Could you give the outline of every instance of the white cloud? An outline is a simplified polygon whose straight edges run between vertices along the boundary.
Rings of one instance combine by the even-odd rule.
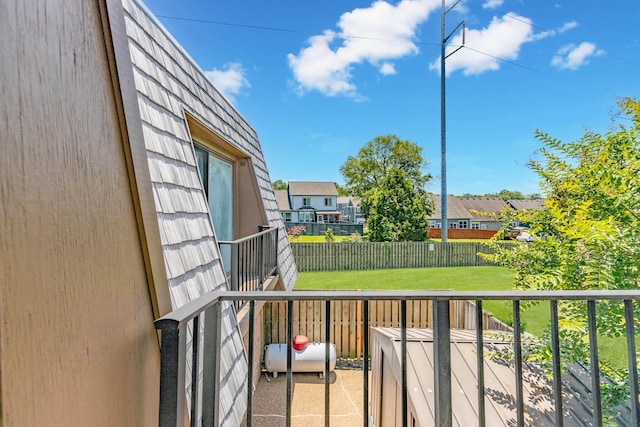
[[[558,29],[558,33],[563,33],[567,31],[577,27],[578,25],[579,24],[575,21],[571,21],[564,24]]]
[[[338,23],[339,32],[328,30],[307,40],[308,46],[301,49],[297,55],[289,54],[288,61],[295,78],[298,93],[302,94],[309,91],[316,90],[327,96],[343,96],[359,97],[356,86],[353,82],[352,67],[365,61],[377,67],[382,74],[389,74],[396,71],[390,59],[398,59],[418,52],[418,48],[414,42],[418,26],[426,20],[430,12],[439,8],[442,3],[438,0],[403,0],[394,5],[382,0],[377,0],[367,8],[358,8],[343,14]]]
[[[554,56],[551,62],[552,65],[560,69],[568,69],[575,70],[588,63],[588,59],[591,57],[595,57],[604,55],[605,51],[597,48],[595,44],[588,42],[584,42],[579,45],[572,44],[566,45],[559,49]]]
[[[380,73],[384,75],[392,75],[397,73],[393,64],[385,61],[379,69]]]
[[[227,63],[220,69],[214,68],[213,70],[204,72],[205,75],[213,84],[231,103],[235,102],[234,96],[240,93],[242,89],[252,87],[245,76],[244,69],[240,63]]]
[[[486,71],[500,69],[499,59],[513,60],[517,59],[521,48],[523,44],[532,40],[532,28],[530,19],[510,13],[510,17],[505,16],[501,18],[494,17],[492,21],[486,28],[479,30],[470,29],[466,31],[465,49],[461,49],[446,60],[447,75],[457,70],[463,70],[464,75],[480,74]],[[447,55],[462,44],[462,34],[458,34],[450,40],[447,49]],[[440,57],[430,64],[430,70],[440,70]]]
[[[575,21],[571,21],[566,23],[565,23],[560,27],[556,29],[549,30],[534,34],[533,37],[534,40],[540,40],[548,37],[552,37],[570,30],[577,27],[578,23]]]
[[[485,9],[492,9],[497,8],[503,5],[504,1],[505,0],[488,0],[481,6]]]

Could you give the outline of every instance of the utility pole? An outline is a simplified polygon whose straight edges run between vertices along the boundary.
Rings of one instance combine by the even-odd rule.
[[[465,35],[465,25],[464,21],[460,22],[450,34],[446,36],[446,14],[459,4],[461,0],[456,1],[449,9],[445,9],[445,0],[442,0],[441,15],[441,216],[441,240],[444,244],[448,242],[448,233],[447,204],[447,186],[446,163],[446,95],[445,84],[446,80],[445,73],[445,59],[453,54],[463,47]],[[463,40],[462,45],[445,57],[445,52],[446,44],[449,39],[461,26],[463,29]]]

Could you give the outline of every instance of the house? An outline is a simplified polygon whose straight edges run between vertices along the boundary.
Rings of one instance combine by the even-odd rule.
[[[292,216],[290,221],[299,222],[339,223],[339,213],[337,210],[337,202],[338,192],[333,182],[313,182],[291,181],[288,184],[288,195],[290,202]]]
[[[0,14],[3,94],[2,115],[3,154],[0,158],[1,191],[0,328],[1,424],[6,427],[36,425],[150,426],[159,424],[160,340],[153,321],[213,290],[228,290],[234,276],[231,247],[241,240],[268,235],[273,244],[268,251],[278,260],[273,273],[261,286],[290,291],[297,273],[257,135],[236,109],[209,82],[202,71],[143,4],[135,0],[72,1],[63,8],[52,8],[43,3],[19,2]],[[245,341],[234,304],[225,303],[222,318],[220,408],[225,424],[237,426],[244,415],[248,372]]]
[[[340,222],[355,223],[364,224],[365,220],[364,214],[362,212],[360,203],[361,199],[358,197],[347,196],[337,197],[337,209],[340,213]]]
[[[509,208],[508,206],[501,198],[481,197],[475,198],[461,197],[447,195],[447,215],[450,238],[491,238],[502,225],[499,213]],[[442,223],[441,200],[440,195],[432,194],[430,195],[434,205],[434,210],[432,214],[428,216],[430,232],[429,230],[429,237],[434,238],[440,237],[441,221]],[[493,214],[490,216],[482,215],[481,213],[486,213]]]
[[[507,205],[514,209],[519,211],[534,210],[539,211],[545,208],[546,199],[522,199],[520,200],[507,200]]]
[[[301,226],[305,227],[305,235],[323,235],[330,227],[335,235],[350,235],[356,233],[362,236],[364,221],[360,212],[359,199],[352,197],[351,206],[340,199],[334,182],[318,182],[290,181],[286,190],[279,190],[275,191],[277,204],[286,227]],[[348,212],[352,212],[353,222],[345,222],[348,217]]]

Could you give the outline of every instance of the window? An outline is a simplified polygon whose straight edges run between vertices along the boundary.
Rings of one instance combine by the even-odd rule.
[[[282,212],[282,215],[283,221],[288,222],[292,221],[291,220],[291,212]]]
[[[436,223],[436,221],[432,220],[430,220],[429,223],[428,227],[431,228],[437,228]]]
[[[324,205],[327,206],[332,206],[332,199],[328,197],[325,197],[324,200]]]
[[[200,173],[209,206],[212,221],[216,236],[219,241],[227,241],[234,240],[234,165],[231,161],[219,156],[199,145],[195,145],[195,152]],[[222,261],[226,269],[230,269],[231,263],[230,247],[225,245],[221,249]]]
[[[458,228],[458,224],[454,222],[450,222],[452,223],[449,223],[449,228],[452,229],[456,229]]]
[[[480,228],[480,224],[477,222],[471,222],[471,229],[478,230]]]
[[[466,220],[460,220],[458,223],[458,227],[461,229],[467,229],[468,227],[468,221]]]
[[[298,213],[298,222],[313,222],[314,220],[314,213],[309,211],[302,211]]]
[[[303,196],[302,201],[303,206],[310,206],[311,204],[311,202],[310,197],[304,197]]]

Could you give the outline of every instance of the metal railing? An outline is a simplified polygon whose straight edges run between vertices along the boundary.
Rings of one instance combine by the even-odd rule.
[[[220,247],[229,246],[231,254],[230,283],[231,291],[251,292],[260,290],[265,281],[277,271],[278,236],[278,229],[261,226],[258,233],[233,241],[219,241]],[[235,300],[236,309],[240,308],[247,302],[244,300]]]
[[[363,301],[364,340],[363,371],[363,426],[369,426],[369,330],[368,303],[375,300],[399,301],[401,313],[401,418],[403,427],[408,425],[407,356],[407,300],[431,300],[434,305],[434,323],[433,334],[435,426],[452,426],[452,383],[449,302],[453,300],[474,300],[477,306],[477,403],[478,425],[485,426],[485,392],[482,315],[482,301],[500,300],[512,302],[514,331],[511,343],[515,370],[515,426],[525,426],[525,403],[523,389],[523,364],[520,304],[524,301],[548,301],[550,308],[552,360],[552,401],[556,426],[563,426],[564,421],[559,340],[558,301],[583,301],[587,303],[590,350],[592,425],[601,426],[603,419],[599,372],[596,321],[596,301],[619,301],[623,304],[629,375],[629,391],[630,425],[639,425],[640,410],[635,333],[634,302],[640,299],[640,293],[636,291],[540,291],[518,292],[464,292],[442,291],[409,292],[315,291],[275,292],[212,292],[180,308],[156,321],[156,328],[161,330],[161,354],[160,427],[181,426],[188,417],[185,411],[186,340],[188,323],[193,322],[193,337],[200,337],[199,328],[203,328],[204,343],[193,342],[193,363],[199,359],[198,352],[203,351],[202,386],[199,390],[194,372],[191,391],[192,401],[190,419],[197,419],[196,407],[202,410],[202,426],[219,426],[220,360],[221,328],[220,323],[223,302],[249,301],[248,366],[254,366],[255,318],[256,303],[263,301],[287,301],[289,319],[287,326],[286,425],[291,426],[292,380],[292,318],[294,301],[325,301],[326,318],[331,319],[331,305],[334,300]],[[329,426],[330,413],[329,374],[329,326],[327,321],[325,335],[327,339],[325,359],[324,404],[325,426]],[[248,374],[246,424],[252,426],[254,377]],[[200,318],[205,312],[204,323]]]

